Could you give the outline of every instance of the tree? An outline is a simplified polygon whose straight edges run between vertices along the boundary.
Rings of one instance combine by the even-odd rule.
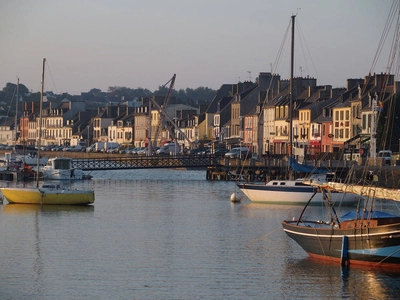
[[[152,94],[150,90],[141,88],[133,89],[125,87],[119,87],[113,86],[115,87],[109,87],[108,90],[108,98],[113,99],[120,101],[122,100],[122,99],[126,101],[133,100],[137,98],[145,97],[149,97]]]
[[[13,97],[16,97],[17,88],[17,84],[12,83],[8,82],[0,94],[0,101],[4,102],[8,104],[15,100]],[[20,83],[19,86],[19,94],[22,98],[26,98],[24,97],[29,94],[29,92],[28,88],[24,85]]]
[[[94,88],[90,90],[89,93],[93,95],[95,98],[100,92],[101,94],[101,90],[96,88]]]

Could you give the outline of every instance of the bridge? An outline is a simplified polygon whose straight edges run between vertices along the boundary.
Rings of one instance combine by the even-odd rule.
[[[72,168],[81,169],[85,171],[102,170],[112,170],[135,169],[164,168],[195,168],[214,167],[220,165],[218,158],[213,155],[207,156],[180,155],[176,156],[144,156],[128,157],[124,156],[118,157],[94,158],[80,158],[72,159]]]

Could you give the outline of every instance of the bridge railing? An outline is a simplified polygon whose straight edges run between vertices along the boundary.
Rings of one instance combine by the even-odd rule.
[[[176,156],[146,156],[128,157],[124,156],[118,157],[96,158],[80,158],[72,160],[72,167],[77,169],[88,170],[107,170],[130,169],[160,168],[171,168],[194,167],[206,167],[219,165],[218,160],[215,156],[204,156],[182,155]]]

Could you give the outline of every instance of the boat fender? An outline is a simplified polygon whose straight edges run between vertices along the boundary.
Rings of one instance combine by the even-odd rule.
[[[240,200],[240,196],[239,198],[236,193],[232,193],[234,194],[231,194],[230,198],[231,202],[235,203],[240,202],[241,198]]]
[[[373,183],[377,183],[379,181],[378,176],[379,175],[374,174],[372,180]]]

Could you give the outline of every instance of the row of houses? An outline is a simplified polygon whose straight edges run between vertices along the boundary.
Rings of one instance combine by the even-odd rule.
[[[348,79],[346,88],[333,88],[329,85],[319,86],[316,79],[308,77],[293,78],[291,89],[289,80],[282,80],[279,75],[261,72],[255,82],[248,81],[232,84],[223,84],[217,92],[209,105],[196,108],[181,104],[166,105],[165,97],[147,98],[140,99],[140,105],[133,107],[125,103],[92,109],[87,109],[85,101],[44,101],[42,105],[41,145],[74,145],[79,143],[88,145],[98,141],[111,141],[126,146],[142,147],[150,145],[159,146],[169,141],[175,141],[183,147],[192,148],[206,142],[222,144],[228,148],[240,145],[247,145],[253,153],[287,154],[291,150],[299,156],[339,152],[345,148],[356,149],[366,149],[380,105],[390,101],[400,86],[391,74],[379,74],[369,75],[362,79]],[[39,112],[40,106],[38,102],[23,102],[21,115],[15,128],[15,118],[3,118],[0,122],[0,144],[24,143],[37,146],[39,139]],[[154,100],[163,108],[161,112],[154,106]],[[292,136],[293,144],[289,143]]]

